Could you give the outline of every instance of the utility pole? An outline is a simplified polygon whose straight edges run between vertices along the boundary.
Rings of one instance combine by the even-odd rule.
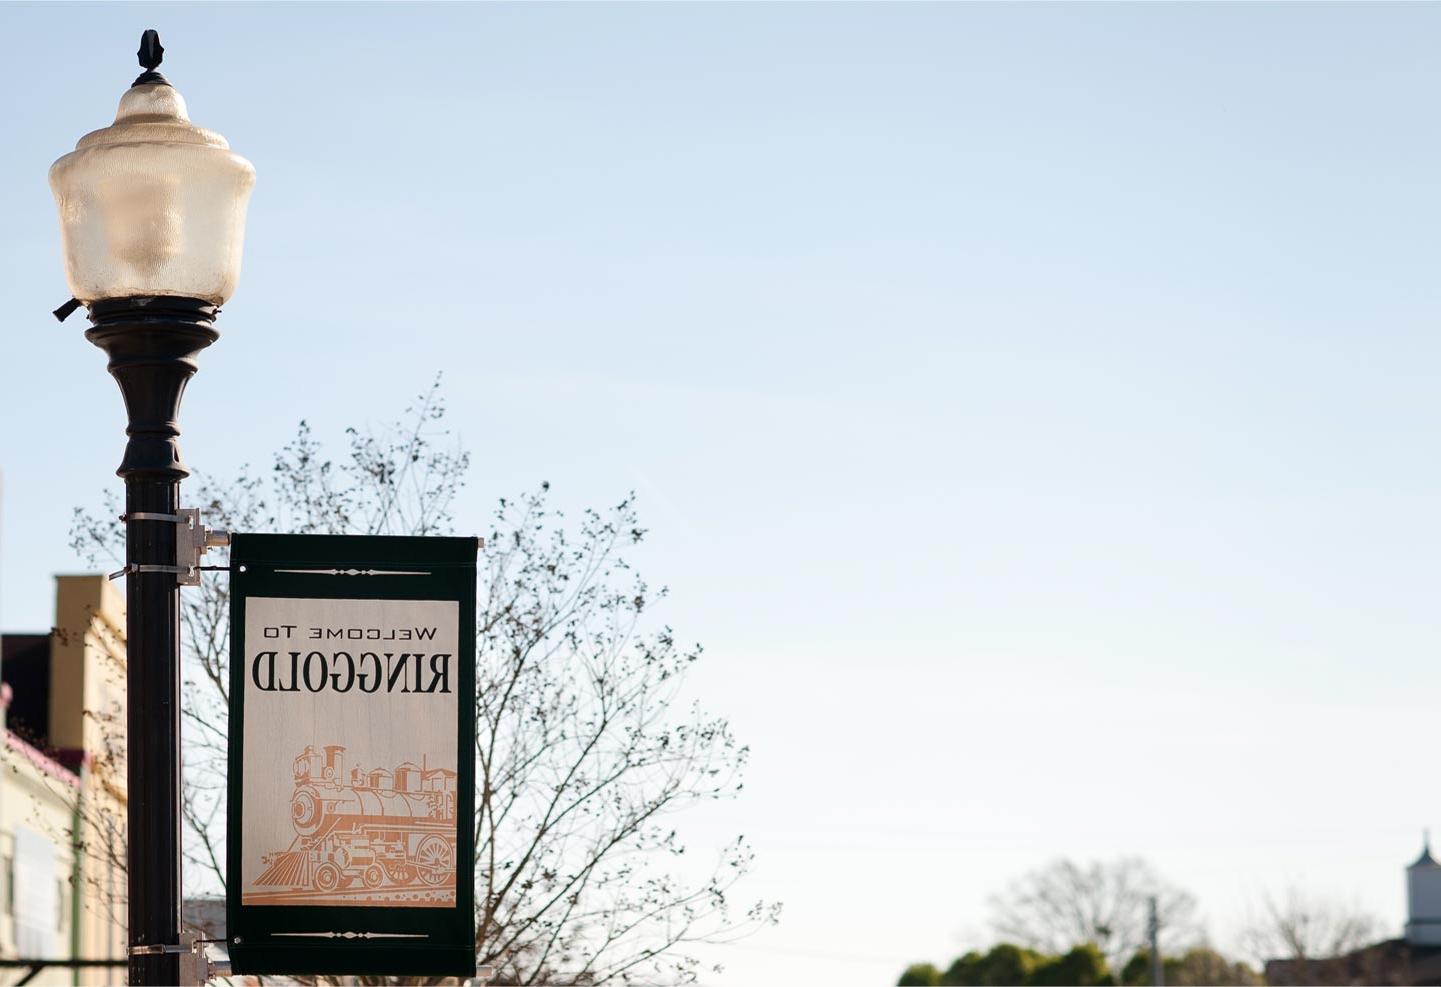
[[[1159,931],[1158,896],[1152,895],[1149,899],[1148,932],[1151,967],[1151,984],[1155,987],[1164,987],[1164,976],[1163,963],[1159,945]]]

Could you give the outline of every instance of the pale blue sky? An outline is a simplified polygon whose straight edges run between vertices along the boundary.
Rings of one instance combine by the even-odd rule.
[[[729,950],[720,984],[886,984],[912,959],[946,960],[984,939],[985,895],[1050,857],[1140,853],[1197,895],[1223,947],[1264,892],[1293,883],[1356,900],[1400,927],[1403,866],[1441,810],[1436,784],[1441,469],[1436,452],[1441,361],[1441,143],[1437,136],[1441,7],[1417,5],[591,5],[483,6],[0,6],[7,78],[0,163],[0,393],[4,523],[0,535],[0,626],[26,631],[50,625],[50,573],[77,568],[66,546],[69,515],[113,480],[123,442],[121,402],[77,316],[61,327],[47,314],[66,297],[46,167],[114,113],[143,27],[161,30],[169,75],[200,124],[222,131],[258,168],[242,281],[185,401],[182,447],[193,467],[220,473],[267,458],[305,416],[322,431],[393,414],[442,367],[456,420],[477,464],[460,515],[477,529],[493,498],[549,478],[566,504],[610,503],[634,486],[653,534],[642,568],[674,591],[667,621],[708,648],[694,688],[755,750],[746,797],[694,822],[695,843],[744,830],[761,854],[751,891],[787,902],[783,925]]]

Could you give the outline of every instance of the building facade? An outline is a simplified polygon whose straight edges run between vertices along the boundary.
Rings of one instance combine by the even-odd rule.
[[[1277,959],[1265,963],[1265,982],[1274,985],[1428,985],[1441,984],[1441,864],[1432,855],[1427,835],[1419,858],[1406,867],[1407,918],[1403,938],[1386,940],[1337,956]]]
[[[0,636],[0,956],[15,959],[122,959],[125,955],[125,771],[123,742],[125,718],[125,619],[123,598],[102,575],[58,576],[55,625],[49,632]],[[104,984],[124,981],[124,970],[111,966],[76,968],[45,967],[31,984]]]

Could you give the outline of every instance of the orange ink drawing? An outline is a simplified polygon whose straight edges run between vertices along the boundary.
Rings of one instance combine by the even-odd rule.
[[[288,809],[296,837],[287,849],[262,854],[264,869],[241,895],[244,905],[338,905],[400,907],[453,907],[456,900],[456,771],[428,768],[406,761],[391,770],[354,768],[344,775],[344,745],[325,745],[321,754],[309,745],[294,761],[294,789]]]

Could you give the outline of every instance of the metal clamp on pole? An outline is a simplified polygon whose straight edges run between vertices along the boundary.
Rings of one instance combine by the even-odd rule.
[[[108,579],[112,580],[131,573],[141,573],[158,572],[163,573],[188,574],[189,570],[178,566],[174,566],[131,563],[125,567],[109,574]]]
[[[193,946],[182,944],[157,944],[153,945],[130,946],[129,952],[131,956],[142,955],[167,955],[174,954],[185,955],[193,952]]]
[[[176,551],[176,564],[172,566],[132,564],[108,576],[112,580],[128,573],[161,572],[177,574],[177,584],[184,586],[200,585],[201,557],[208,549],[229,546],[230,534],[227,530],[207,528],[201,521],[199,509],[181,509],[175,514],[152,512],[133,512],[120,516],[120,521],[153,521],[177,524]]]

